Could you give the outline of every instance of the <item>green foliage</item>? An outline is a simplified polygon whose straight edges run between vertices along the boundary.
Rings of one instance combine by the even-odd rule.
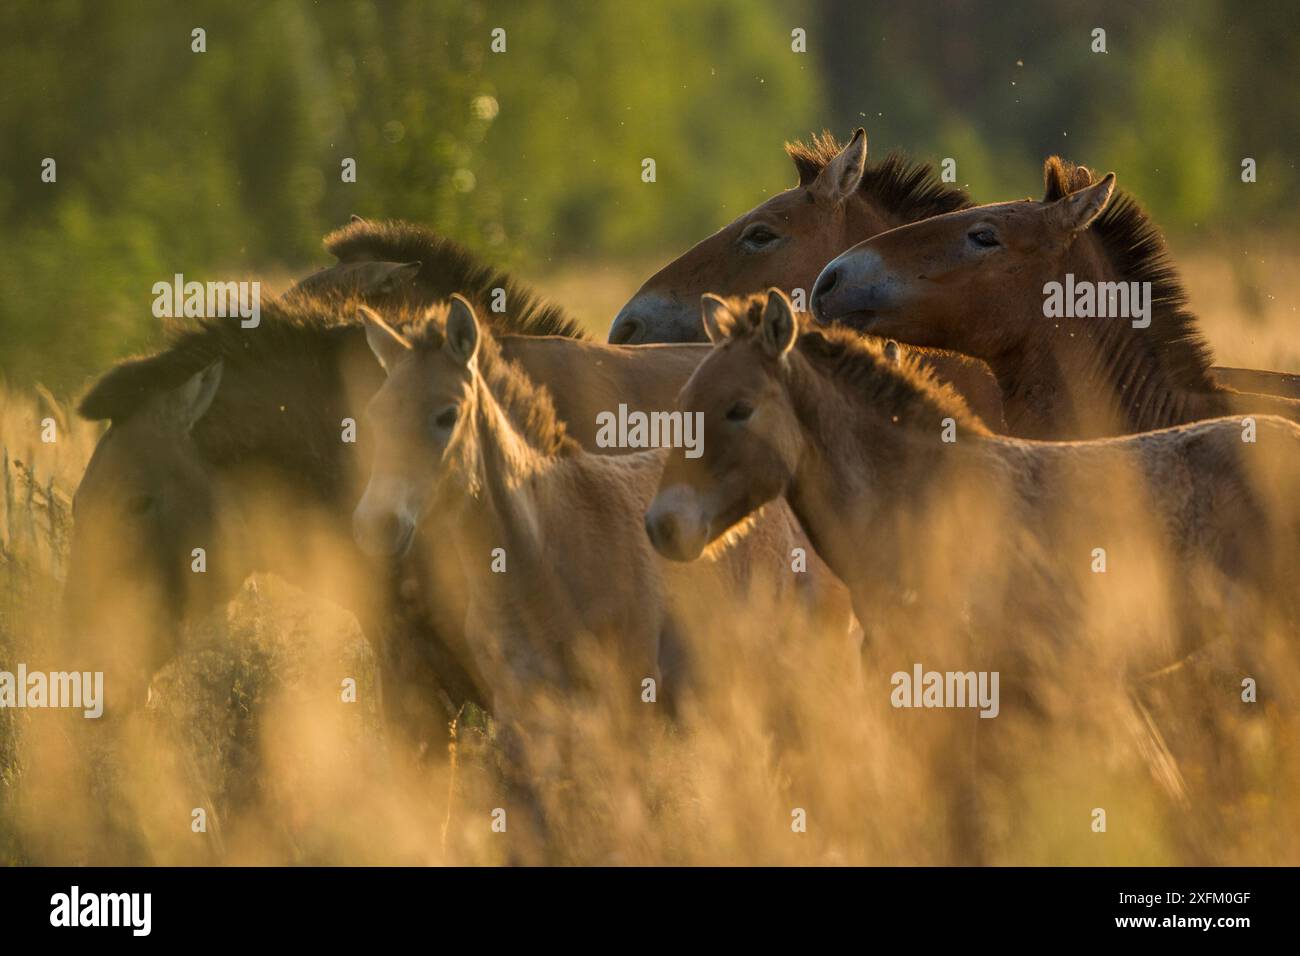
[[[109,361],[156,339],[151,286],[177,272],[196,280],[293,276],[326,263],[319,238],[353,213],[428,223],[504,266],[538,268],[559,260],[647,258],[680,250],[792,181],[780,142],[828,127],[841,134],[865,124],[875,156],[897,147],[924,159],[956,158],[959,178],[982,201],[1036,194],[1042,159],[1052,152],[1117,173],[1168,229],[1294,225],[1291,178],[1300,144],[1299,67],[1290,47],[1300,15],[1292,0],[1264,0],[1245,9],[1227,0],[1099,0],[1086,6],[1008,1],[929,7],[872,0],[674,0],[645,4],[592,0],[533,2],[374,0],[104,4],[95,0],[11,0],[0,12],[0,217],[0,375],[73,391]],[[44,185],[38,177],[43,157],[57,159],[58,183]],[[1259,183],[1240,183],[1241,159],[1259,161]],[[1090,51],[1091,29],[1107,29],[1108,53]],[[794,27],[807,30],[808,53],[790,52]],[[343,159],[356,159],[357,183],[341,182]],[[206,53],[191,52],[193,28],[206,29]],[[506,53],[491,52],[493,29],[506,30]],[[656,160],[656,183],[640,179],[645,158]]]
[[[706,6],[684,0],[660,4],[351,2],[321,6],[310,2],[107,5],[90,0],[21,1],[0,14],[6,49],[0,60],[0,156],[4,170],[0,209],[7,226],[0,243],[0,370],[13,378],[75,388],[109,359],[145,345],[160,331],[151,311],[152,285],[178,272],[203,282],[325,265],[319,238],[354,213],[427,222],[504,265],[537,262],[556,255],[630,255],[687,243],[718,226],[719,206],[737,211],[790,178],[779,142],[802,131],[816,77],[789,48],[789,27],[770,5],[733,0]],[[58,183],[40,183],[40,163],[47,155],[57,160]],[[658,162],[658,183],[641,182],[641,160],[649,155]],[[206,29],[206,53],[191,52],[191,29]],[[506,53],[489,50],[495,27],[506,30]],[[343,159],[356,160],[357,182],[342,182]]]

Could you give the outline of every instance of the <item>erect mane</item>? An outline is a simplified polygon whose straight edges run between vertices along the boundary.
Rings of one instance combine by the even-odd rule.
[[[234,367],[262,363],[274,365],[290,359],[301,367],[331,367],[341,345],[351,337],[359,337],[362,331],[356,316],[356,303],[340,305],[336,300],[326,303],[307,297],[297,297],[292,300],[271,300],[262,304],[259,325],[245,330],[237,320],[226,318],[201,319],[192,324],[174,323],[167,328],[167,345],[154,354],[124,360],[102,376],[79,402],[78,411],[83,417],[94,420],[107,419],[121,420],[133,413],[151,396],[178,386],[214,361],[221,360]],[[302,363],[303,358],[320,360]]]
[[[544,301],[502,271],[485,264],[462,246],[421,226],[400,220],[372,222],[358,220],[327,235],[323,241],[325,248],[341,262],[368,261],[420,262],[417,279],[437,300],[447,300],[455,292],[472,302],[481,315],[487,316],[499,332],[530,335],[558,335],[573,338],[586,338],[582,328],[559,307]],[[508,311],[503,314],[490,312],[494,289],[504,289]]]
[[[545,456],[564,456],[576,453],[581,446],[568,434],[566,425],[557,413],[549,390],[532,379],[517,362],[504,358],[492,331],[480,322],[477,367],[491,393],[513,423],[523,434],[528,444]],[[415,351],[438,352],[446,342],[445,328],[450,308],[444,303],[429,308],[420,318],[401,331]]]
[[[301,293],[262,303],[260,325],[248,330],[232,319],[202,319],[192,323],[177,322],[167,327],[167,344],[157,353],[124,360],[104,374],[81,400],[78,413],[91,420],[124,419],[153,395],[179,386],[214,360],[276,362],[284,357],[333,356],[340,343],[360,333],[357,297]],[[371,223],[358,221],[325,237],[326,246],[343,260],[367,256],[390,261],[421,261],[421,275],[440,299],[460,291],[502,333],[585,338],[583,331],[557,307],[543,302],[504,273],[481,264],[463,248],[420,227],[401,222]],[[492,290],[504,289],[509,310],[505,315],[491,311]],[[388,321],[406,326],[416,315],[389,314]]]
[[[837,326],[812,327],[802,323],[795,349],[817,372],[842,385],[864,405],[887,414],[901,423],[927,426],[944,417],[951,417],[966,431],[987,435],[988,429],[969,409],[963,396],[951,386],[937,379],[931,369],[908,350],[902,350],[896,360],[885,355],[886,341]],[[756,295],[729,302],[731,314],[738,318],[723,330],[731,341],[752,338],[760,333],[766,296]]]
[[[891,152],[879,163],[868,162],[859,185],[859,191],[887,214],[904,224],[972,206],[971,199],[965,191],[941,181],[930,164],[911,160],[897,152]],[[824,131],[809,142],[797,141],[785,143],[785,150],[798,170],[800,187],[810,185],[822,171],[844,148],[830,131]]]
[[[1159,228],[1131,194],[1117,189],[1110,202],[1089,228],[1097,237],[1119,279],[1130,282],[1150,282],[1152,313],[1148,327],[1132,330],[1149,344],[1150,351],[1177,384],[1205,387],[1209,380],[1209,369],[1212,363],[1211,349],[1198,325],[1195,314],[1188,308],[1187,295]],[[1050,202],[1095,182],[1089,169],[1053,155],[1044,164],[1045,193],[1043,202]]]

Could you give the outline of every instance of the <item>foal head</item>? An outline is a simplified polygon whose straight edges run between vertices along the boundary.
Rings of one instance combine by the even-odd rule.
[[[393,329],[377,314],[363,305],[360,310],[369,346],[386,372],[386,379],[366,409],[366,427],[372,432],[374,455],[372,471],[364,494],[353,513],[354,537],[362,549],[373,556],[399,557],[407,552],[422,519],[434,506],[451,457],[450,451],[473,417],[475,366],[481,340],[479,325],[469,302],[457,295],[444,307],[434,307],[404,334]]]
[[[367,307],[361,309],[368,343],[388,375],[365,413],[376,452],[368,486],[353,515],[354,537],[362,549],[375,556],[404,555],[420,522],[431,512],[450,513],[466,496],[477,497],[483,483],[514,467],[527,468],[540,458],[570,454],[579,449],[556,414],[549,392],[532,382],[518,366],[502,357],[489,328],[480,323],[469,300],[454,294],[448,303],[430,307],[421,319],[397,332]]]
[[[699,458],[689,459],[679,450],[669,458],[655,496],[644,521],[652,543],[663,556],[682,561],[694,560],[709,545],[768,502],[781,496],[799,464],[804,441],[800,424],[780,371],[797,338],[797,323],[789,300],[776,288],[766,295],[728,302],[710,294],[703,297],[704,327],[714,347],[679,394],[678,407],[684,411],[703,413],[703,447]]]
[[[814,286],[810,304],[816,318],[913,344],[951,349],[992,361],[1008,350],[1021,346],[1049,328],[1044,317],[1044,284],[1063,279],[1067,255],[1108,205],[1116,180],[1112,173],[1094,184],[1084,168],[1073,172],[1069,183],[1054,181],[1049,160],[1047,192],[1042,202],[1027,200],[987,205],[956,211],[900,227],[859,243],[826,265]]]

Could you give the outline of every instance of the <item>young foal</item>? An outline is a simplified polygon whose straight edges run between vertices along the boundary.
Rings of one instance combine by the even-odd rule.
[[[1228,414],[1278,414],[1300,420],[1300,404],[1291,399],[1236,392],[1215,382],[1204,342],[1158,230],[1132,198],[1122,195],[1112,203],[1113,173],[1094,184],[1088,171],[1052,158],[1045,165],[1047,188],[1043,202],[1019,201],[964,209],[893,230],[855,246],[827,265],[814,287],[812,306],[818,319],[913,343],[961,351],[989,362],[1001,385],[1010,434],[1032,438],[1082,438],[1145,431]]]
[[[999,810],[1020,763],[1025,735],[1066,734],[1082,720],[1105,718],[1137,729],[1136,742],[1162,783],[1181,796],[1181,779],[1145,714],[1141,687],[1130,676],[1168,665],[1200,637],[1259,633],[1234,611],[1256,609],[1232,582],[1250,581],[1263,594],[1290,594],[1290,561],[1300,540],[1295,504],[1300,498],[1300,427],[1278,418],[1258,418],[1255,444],[1244,443],[1240,422],[1220,420],[1120,439],[1070,443],[1037,443],[995,436],[967,416],[959,399],[911,362],[844,329],[799,332],[784,295],[773,289],[767,298],[731,303],[706,299],[704,323],[716,345],[682,392],[679,407],[705,414],[705,455],[695,462],[673,454],[645,520],[659,553],[686,561],[753,508],[784,495],[816,547],[852,592],[855,610],[869,634],[867,686],[895,704],[886,675],[927,665],[952,676],[1001,675],[1001,720],[983,721],[962,708],[960,692],[940,711],[896,711],[901,734],[934,734],[926,748],[938,786],[932,808],[952,831],[955,861],[978,861],[997,838]],[[1184,595],[1201,595],[1194,616],[1179,601]],[[1097,573],[1098,550],[1110,573]]]
[[[909,593],[920,608],[949,620],[983,606],[1023,629],[1076,612],[1094,575],[1075,573],[1096,547],[1107,549],[1111,563],[1139,569],[1162,557],[1181,587],[1200,581],[1212,597],[1233,591],[1230,581],[1286,581],[1284,556],[1297,542],[1292,515],[1300,472],[1300,427],[1276,417],[1261,417],[1248,428],[1236,420],[1222,420],[1097,442],[1041,443],[997,437],[968,416],[959,399],[909,360],[891,361],[881,348],[844,329],[800,333],[785,295],[773,289],[766,298],[731,304],[705,297],[705,325],[716,346],[681,393],[679,407],[704,414],[705,452],[697,461],[671,455],[646,524],[660,554],[690,561],[717,535],[764,503],[784,494],[821,555],[850,588],[859,618],[868,629]]]
[[[568,435],[547,394],[503,355],[466,300],[456,295],[448,306],[431,308],[425,320],[398,333],[374,313],[364,309],[368,341],[388,375],[366,414],[375,442],[374,470],[354,517],[356,540],[371,553],[392,554],[406,550],[418,525],[428,517],[444,526],[467,579],[466,637],[492,690],[491,712],[509,730],[507,754],[512,767],[534,776],[555,765],[546,758],[552,735],[538,727],[538,695],[565,698],[586,685],[581,649],[588,638],[617,661],[614,681],[603,688],[617,705],[639,699],[647,678],[674,694],[674,674],[661,674],[661,661],[684,616],[742,606],[745,595],[775,589],[778,604],[801,593],[790,567],[791,550],[800,540],[792,517],[783,508],[772,509],[739,537],[707,555],[703,568],[686,569],[660,560],[647,541],[641,519],[665,459],[661,449],[613,457],[588,454]],[[847,630],[847,605],[840,626]]]

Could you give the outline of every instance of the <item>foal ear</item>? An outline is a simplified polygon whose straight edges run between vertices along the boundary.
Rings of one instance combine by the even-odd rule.
[[[865,130],[859,126],[854,133],[850,141],[831,162],[827,164],[812,185],[812,190],[835,201],[843,201],[853,194],[858,187],[864,171],[867,153],[867,144]]]
[[[781,290],[772,287],[769,291],[762,317],[762,342],[765,350],[773,357],[781,357],[793,348],[797,334],[797,324],[790,301]]]
[[[475,356],[479,347],[480,337],[479,324],[472,306],[465,298],[458,294],[453,294],[450,301],[450,309],[446,325],[446,345],[449,355],[468,366]]]
[[[216,394],[223,373],[223,362],[218,359],[190,377],[187,381],[175,389],[171,397],[173,408],[184,432],[190,431],[208,410]]]
[[[714,344],[719,344],[726,339],[726,329],[723,323],[734,318],[731,314],[727,301],[711,293],[704,293],[701,298],[702,319],[704,328],[709,341]]]
[[[367,343],[385,371],[389,373],[411,348],[410,344],[397,332],[393,329],[374,311],[367,306],[359,305],[359,314],[364,326]]]
[[[1077,190],[1052,204],[1048,212],[1060,228],[1071,234],[1077,233],[1087,228],[1102,213],[1112,196],[1116,179],[1113,171],[1093,185]]]

